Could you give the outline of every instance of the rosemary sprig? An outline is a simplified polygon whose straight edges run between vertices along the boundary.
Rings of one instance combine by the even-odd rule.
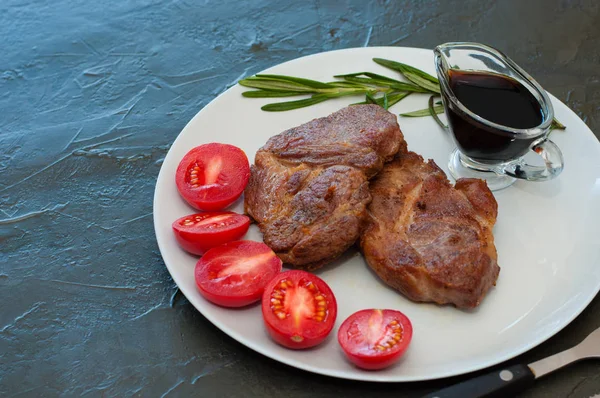
[[[333,77],[345,79],[344,80],[348,82],[375,87],[386,87],[400,91],[404,91],[425,93],[429,92],[429,90],[417,85],[396,80],[379,75],[367,72],[363,72],[359,73],[355,73],[346,75],[337,75]],[[362,75],[367,77],[360,76]]]
[[[445,125],[444,125],[437,115],[437,113],[434,108],[434,103],[433,101],[435,97],[435,95],[431,95],[429,99],[428,104],[428,109],[430,113],[430,114],[439,126],[443,129],[447,129],[449,127]]]
[[[310,97],[298,100],[275,103],[265,105],[261,109],[267,111],[285,111],[310,106],[334,98],[352,95],[367,95],[367,101],[362,103],[375,103],[383,107],[389,107],[397,103],[412,92],[423,93],[432,93],[429,89],[409,82],[405,82],[369,72],[360,72],[351,74],[334,76],[343,80],[324,83],[313,80],[283,75],[259,74],[239,81],[240,85],[251,88],[255,88],[257,90],[243,92],[242,96],[250,98],[267,98],[288,97],[304,95],[309,95]],[[375,94],[384,94],[376,99]]]
[[[378,58],[374,58],[373,61],[385,67],[399,72],[403,75],[410,81],[427,90],[436,93],[440,94],[440,88],[438,79],[420,70],[405,64],[389,60]]]
[[[280,75],[258,75],[238,81],[238,83],[243,86],[269,91],[288,92],[297,92],[302,94],[307,93],[330,93],[336,91],[336,87],[328,84],[312,80]]]
[[[334,98],[351,95],[355,95],[357,92],[336,92],[338,93],[322,94],[316,94],[308,98],[299,100],[268,104],[263,106],[261,109],[265,111],[285,111],[310,106]]]
[[[240,80],[239,84],[256,90],[242,92],[243,96],[249,98],[280,98],[298,96],[307,96],[306,98],[264,105],[261,109],[265,111],[286,111],[311,106],[335,98],[356,95],[365,95],[365,101],[356,104],[375,103],[387,109],[400,101],[412,93],[427,93],[435,95],[440,95],[440,87],[438,79],[418,69],[406,64],[381,58],[373,58],[373,62],[400,73],[407,81],[403,81],[370,72],[360,72],[333,76],[340,80],[329,82],[322,82],[304,78],[281,75],[265,74],[260,74]],[[439,101],[433,106],[433,95],[427,108],[415,111],[399,114],[405,117],[414,117],[433,116],[441,127],[445,127],[436,115],[444,112],[444,108]],[[550,128],[563,130],[567,128],[555,118]]]
[[[407,117],[419,117],[430,116],[431,114],[430,108],[429,107],[427,108],[410,112],[400,114],[400,116]],[[443,105],[436,105],[433,107],[433,111],[437,114],[439,114],[444,113],[444,109]]]
[[[384,93],[384,96],[379,98],[373,98],[375,102],[368,102],[368,100],[361,102],[353,104],[351,105],[355,105],[371,103],[375,103],[387,109],[394,105],[404,98],[410,94],[410,92],[398,92],[390,94]],[[387,98],[387,108],[385,106],[385,101]]]
[[[306,94],[305,92],[293,91],[283,91],[261,90],[254,90],[252,91],[246,91],[242,93],[242,96],[250,98],[266,98],[285,97],[296,96]]]
[[[444,113],[445,110],[443,106],[440,101],[437,101],[435,106],[429,106],[426,108],[410,112],[404,113],[399,114],[399,116],[406,117],[418,117],[433,116],[439,114]],[[550,127],[550,131],[555,130],[565,130],[566,126],[559,121],[555,118],[554,118]],[[441,127],[445,128],[446,126],[439,121],[438,123]],[[437,118],[436,122],[440,119],[436,116],[433,118]]]
[[[361,94],[364,95],[370,92],[376,92],[377,90],[369,86],[362,85],[351,82],[336,82],[326,83],[308,79],[282,75],[260,74],[241,80],[238,83],[243,86],[258,89],[253,91],[246,91],[242,93],[243,97],[256,98],[286,97],[302,95],[309,95],[311,97],[299,100],[268,104],[260,109],[267,111],[285,111],[310,106],[331,99],[351,95]]]
[[[366,93],[366,98],[365,103],[370,104],[377,104],[377,102],[373,96],[369,93]]]
[[[558,129],[559,130],[565,130],[566,128],[566,126],[564,125],[555,118],[554,118],[550,127],[550,130]]]

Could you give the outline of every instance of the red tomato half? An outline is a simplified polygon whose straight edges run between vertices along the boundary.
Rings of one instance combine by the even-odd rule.
[[[197,262],[195,270],[195,279],[200,292],[208,300],[216,304],[227,307],[238,307],[245,306],[260,300],[265,287],[271,279],[281,272],[282,262],[268,246],[261,242],[249,241],[233,241],[213,248],[207,251],[203,257]]]
[[[262,311],[267,331],[276,342],[283,346],[294,349],[308,348],[317,345],[323,341],[331,331],[334,325],[337,314],[337,303],[332,291],[326,283],[318,277],[305,271],[295,270],[279,274],[271,281],[265,289],[262,300]]]
[[[338,332],[338,340],[345,354],[350,361],[360,368],[372,370],[382,369],[391,365],[397,361],[406,350],[412,338],[412,326],[410,320],[401,312],[393,310],[366,309],[354,313],[343,322]]]
[[[176,174],[176,182],[179,193],[190,205],[198,209],[207,211],[220,210],[232,204],[242,193],[248,181],[250,174],[248,159],[242,150],[232,145],[216,143],[211,143],[196,147],[189,151],[180,162]]]
[[[250,223],[249,217],[231,212],[208,212],[189,215],[178,219],[172,225],[175,236],[178,242],[183,249],[193,254],[202,255],[209,249],[218,245],[242,238],[248,230]]]

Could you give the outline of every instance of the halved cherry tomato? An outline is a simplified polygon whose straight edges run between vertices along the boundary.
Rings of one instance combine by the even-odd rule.
[[[283,346],[294,349],[301,349],[315,346],[322,342],[332,330],[337,314],[337,304],[333,293],[329,287],[321,278],[304,271],[294,270],[281,273],[272,280],[265,289],[262,300],[262,311],[267,331],[276,342]]]
[[[358,367],[370,370],[382,369],[391,365],[397,361],[406,350],[412,338],[412,325],[409,319],[401,312],[394,310],[366,309],[354,313],[343,322],[338,331],[338,340],[347,358]]]
[[[179,193],[190,205],[198,209],[207,211],[220,210],[228,206],[240,197],[248,181],[250,174],[248,159],[242,150],[232,145],[216,143],[211,143],[196,147],[189,151],[180,162],[176,174],[176,182]]]
[[[268,246],[261,242],[249,241],[233,241],[213,248],[207,251],[203,257],[197,262],[195,270],[195,280],[201,294],[210,301],[216,304],[227,307],[241,307],[260,300],[265,287],[282,269],[282,262]]]
[[[243,215],[232,212],[206,212],[185,216],[173,222],[172,227],[176,238],[181,247],[185,250],[193,254],[202,255],[211,248],[231,241],[238,240],[246,234],[250,224],[250,220],[248,216]]]

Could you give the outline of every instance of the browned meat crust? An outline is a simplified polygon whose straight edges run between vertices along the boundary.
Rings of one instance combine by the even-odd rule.
[[[371,200],[368,188],[368,180],[381,170],[385,161],[389,160],[401,149],[405,152],[406,146],[395,116],[376,105],[360,105],[345,108],[326,117],[317,119],[274,136],[257,152],[248,185],[245,191],[245,211],[258,223],[265,241],[285,263],[297,267],[315,269],[331,261],[340,255],[358,239],[362,222],[366,214],[366,207]]]
[[[484,181],[473,179],[460,179],[453,188],[442,171],[433,161],[425,163],[422,157],[412,152],[400,154],[381,171],[371,183],[370,191],[373,199],[368,208],[369,213],[361,239],[361,248],[369,265],[384,282],[414,301],[428,301],[440,304],[453,304],[460,308],[473,308],[479,304],[491,286],[495,284],[499,271],[492,232],[497,216],[497,203]]]

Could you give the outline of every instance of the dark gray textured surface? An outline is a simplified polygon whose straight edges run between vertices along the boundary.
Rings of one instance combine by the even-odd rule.
[[[281,365],[243,347],[210,324],[181,296],[171,302],[175,287],[160,257],[153,233],[152,200],[155,180],[168,147],[192,115],[238,79],[289,59],[326,50],[367,45],[395,45],[431,48],[442,42],[458,40],[480,41],[503,49],[551,92],[575,110],[597,135],[600,130],[600,4],[597,0],[581,1],[320,1],[123,1],[119,2],[4,0],[0,3],[0,36],[3,42],[0,69],[0,298],[0,396],[113,396],[304,397],[350,396],[415,397],[463,378],[408,384],[374,384],[343,381],[309,374]],[[600,392],[600,362],[583,362],[539,382],[522,396],[587,398]],[[515,360],[528,362],[571,346],[600,325],[600,299],[596,299],[570,326],[542,345]]]

